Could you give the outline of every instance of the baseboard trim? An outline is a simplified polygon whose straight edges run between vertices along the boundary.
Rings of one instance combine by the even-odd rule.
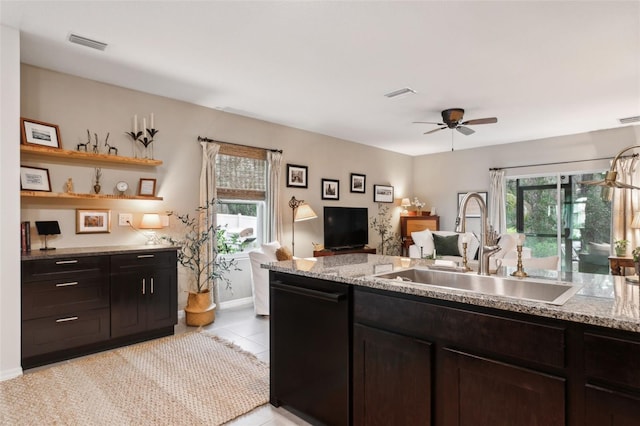
[[[253,297],[249,297],[231,300],[230,301],[220,302],[219,307],[221,309],[233,308],[245,306],[254,304],[253,303]]]
[[[0,381],[3,381],[15,378],[16,377],[20,376],[24,373],[23,372],[22,368],[18,367],[13,369],[8,370],[0,371]]]

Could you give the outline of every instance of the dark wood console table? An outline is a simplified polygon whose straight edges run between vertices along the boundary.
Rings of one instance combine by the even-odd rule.
[[[351,249],[339,250],[335,251],[333,250],[329,250],[313,251],[313,257],[331,256],[335,255],[344,254],[363,253],[370,254],[376,254],[376,248],[361,248],[359,249]]]
[[[633,267],[635,266],[632,258],[627,257],[623,257],[609,256],[609,261],[611,273],[613,275],[624,275],[622,268],[627,267]]]

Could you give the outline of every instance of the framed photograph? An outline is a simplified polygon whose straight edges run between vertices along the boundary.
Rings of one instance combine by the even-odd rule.
[[[350,192],[355,193],[365,193],[366,191],[366,175],[351,173],[351,183]]]
[[[381,185],[374,185],[374,202],[387,203],[394,203],[394,190],[393,186]]]
[[[35,145],[61,149],[61,144],[59,128],[57,125],[42,122],[25,118],[21,118],[21,127],[22,143],[26,145]]]
[[[21,190],[42,191],[47,192],[51,192],[51,183],[48,169],[24,166],[20,166],[20,180]]]
[[[138,193],[139,196],[155,197],[156,191],[156,179],[150,178],[141,178],[139,182]]]
[[[466,217],[481,217],[480,205],[474,200],[469,200],[466,211]],[[467,193],[458,193],[458,214],[460,210],[462,200]],[[487,201],[487,192],[477,192],[482,198],[486,205]]]
[[[299,165],[287,164],[287,187],[308,188],[308,167]]]
[[[106,233],[110,233],[111,225],[111,219],[110,210],[104,209],[96,209],[92,210],[82,209],[76,209],[76,234]]]
[[[339,181],[330,179],[322,179],[322,200],[339,200]]]

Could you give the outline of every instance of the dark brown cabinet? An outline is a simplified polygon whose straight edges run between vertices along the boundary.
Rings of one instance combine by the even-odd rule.
[[[173,326],[177,322],[176,263],[176,252],[163,252],[159,253],[142,253],[111,256],[111,337],[118,337],[135,334],[149,330]]]

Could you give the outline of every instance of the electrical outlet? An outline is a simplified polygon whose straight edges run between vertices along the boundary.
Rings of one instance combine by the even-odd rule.
[[[121,226],[129,226],[129,223],[133,224],[132,223],[132,214],[128,213],[119,213],[118,218],[118,225]]]

